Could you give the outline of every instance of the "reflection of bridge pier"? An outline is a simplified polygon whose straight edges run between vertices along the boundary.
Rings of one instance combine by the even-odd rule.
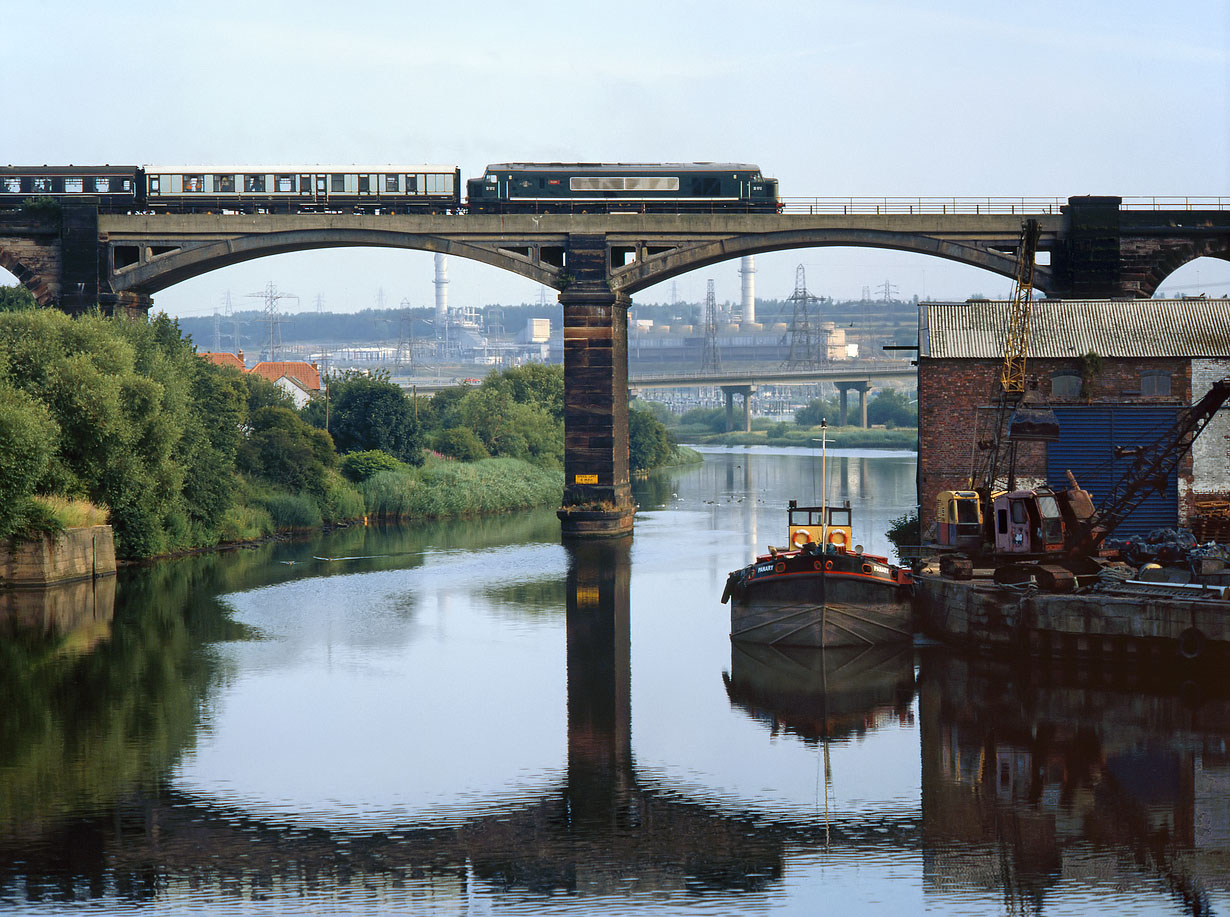
[[[569,555],[567,586],[568,796],[570,817],[605,822],[625,808],[633,792],[630,718],[630,649],[629,592],[631,535],[613,539],[573,540],[566,544]]]

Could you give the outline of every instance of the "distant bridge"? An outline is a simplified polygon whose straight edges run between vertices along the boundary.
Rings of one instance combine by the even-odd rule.
[[[1148,298],[1175,269],[1202,255],[1230,260],[1230,199],[1079,197],[1066,199],[791,199],[782,214],[719,212],[704,214],[653,213],[365,215],[335,213],[273,214],[102,214],[86,203],[66,205],[60,215],[0,214],[0,265],[13,273],[42,302],[73,311],[100,305],[106,310],[146,312],[154,293],[194,276],[263,256],[301,250],[355,246],[410,248],[454,255],[500,267],[558,290],[564,316],[565,410],[565,495],[561,516],[566,534],[605,535],[631,531],[633,512],[628,464],[628,340],[626,312],[634,293],[692,270],[745,255],[822,246],[870,247],[928,254],[1013,277],[1022,217],[1036,217],[1041,225],[1040,252],[1050,259],[1035,270],[1035,286],[1052,298]]]
[[[734,430],[734,401],[736,396],[741,398],[743,407],[742,430],[751,432],[750,398],[758,385],[805,385],[828,381],[837,387],[840,399],[839,424],[845,426],[848,420],[848,395],[850,391],[858,392],[861,426],[867,427],[867,395],[874,381],[887,379],[917,381],[917,368],[900,362],[851,362],[847,365],[830,364],[820,368],[802,370],[785,368],[759,370],[742,368],[701,373],[649,374],[629,376],[628,384],[631,391],[692,386],[713,386],[722,388],[726,410],[726,429]]]

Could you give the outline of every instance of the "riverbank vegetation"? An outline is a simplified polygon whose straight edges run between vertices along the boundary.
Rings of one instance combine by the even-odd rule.
[[[914,450],[917,444],[917,404],[901,392],[887,389],[876,393],[868,402],[868,428],[851,425],[837,426],[840,409],[837,397],[815,399],[795,412],[793,421],[776,421],[765,418],[753,418],[751,431],[726,431],[726,410],[721,407],[691,409],[680,416],[672,414],[666,406],[655,402],[640,402],[642,408],[666,426],[670,435],[679,442],[709,445],[761,445],[812,448],[821,437],[820,421],[826,421],[826,435],[832,445],[838,448],[864,448]]]
[[[444,390],[431,398],[413,399],[379,373],[328,376],[323,394],[298,411],[281,388],[257,375],[202,360],[172,320],[161,314],[144,323],[92,314],[76,318],[36,307],[27,292],[9,290],[0,301],[0,537],[25,537],[108,519],[114,525],[119,556],[145,558],[374,517],[407,519],[504,512],[561,501],[563,489],[563,367],[533,364],[490,375],[478,386]],[[653,416],[634,411],[632,468],[643,469],[682,459],[672,437]]]

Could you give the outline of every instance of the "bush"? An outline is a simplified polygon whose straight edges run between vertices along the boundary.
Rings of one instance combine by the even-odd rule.
[[[273,534],[275,530],[273,518],[267,510],[262,507],[236,503],[229,507],[219,524],[219,542],[224,543],[233,543],[255,540]]]
[[[648,411],[635,408],[628,411],[629,435],[629,467],[632,472],[643,472],[665,464],[670,458],[674,444],[666,427]]]
[[[57,441],[58,427],[44,406],[25,392],[0,385],[0,458],[0,537],[11,534],[21,528],[31,510],[29,499],[49,465]]]
[[[504,458],[491,458],[472,463],[432,460],[410,474],[380,472],[362,484],[362,492],[370,514],[390,518],[434,518],[509,511],[561,502],[563,493],[563,477],[558,471],[543,469],[522,461]]]
[[[489,453],[474,431],[467,427],[455,426],[437,435],[434,445],[435,450],[441,454],[461,461],[470,462],[489,457]]]
[[[324,494],[318,500],[321,516],[324,522],[329,523],[346,522],[362,518],[365,514],[365,503],[361,492],[351,483],[335,470],[330,470],[326,473]]]
[[[304,494],[281,492],[274,492],[269,498],[265,507],[271,517],[275,530],[300,529],[319,529],[323,523],[322,515],[316,501]]]
[[[364,481],[380,471],[408,471],[408,466],[382,450],[365,450],[345,454],[341,457],[339,465],[340,471],[349,481],[357,483]]]
[[[899,558],[904,548],[917,546],[921,544],[921,533],[919,516],[917,510],[913,510],[892,520],[886,533],[886,537],[893,544]]]

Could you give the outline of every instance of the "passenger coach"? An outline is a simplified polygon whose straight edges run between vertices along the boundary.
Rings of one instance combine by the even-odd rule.
[[[29,197],[53,197],[58,199],[87,198],[98,203],[100,209],[106,211],[130,211],[143,194],[143,174],[141,168],[135,165],[121,166],[10,166],[0,166],[0,207],[16,207]]]
[[[516,212],[704,212],[733,210],[775,213],[779,208],[777,180],[764,178],[756,165],[708,163],[670,164],[528,163],[488,164],[483,177],[467,182],[467,203],[470,213]]]
[[[460,170],[456,166],[436,165],[323,166],[238,166],[224,167],[216,166],[146,166],[146,200],[150,210],[184,212],[355,212],[378,213],[437,212],[458,208],[460,201]]]

